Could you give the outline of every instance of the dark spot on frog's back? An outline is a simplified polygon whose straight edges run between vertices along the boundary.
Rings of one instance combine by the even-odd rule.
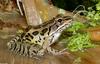
[[[25,34],[26,33],[22,33],[21,36],[21,38],[23,38]]]
[[[25,35],[25,37],[28,37],[28,35]]]
[[[26,38],[26,40],[31,41],[29,38]]]
[[[51,30],[51,26],[50,26],[48,31],[48,35],[49,35]]]
[[[36,36],[39,32],[38,31],[34,31],[32,34]]]
[[[45,36],[43,39],[45,40]]]
[[[33,40],[33,36],[29,33],[28,34]]]
[[[38,41],[35,41],[36,44]]]
[[[45,34],[48,30],[48,28],[44,28],[41,32],[41,33],[39,34],[44,35],[44,32]]]
[[[44,33],[46,33],[48,29],[49,28],[46,28],[41,31]]]
[[[37,41],[40,42],[40,40]]]

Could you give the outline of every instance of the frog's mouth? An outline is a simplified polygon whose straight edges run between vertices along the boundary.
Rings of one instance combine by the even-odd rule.
[[[57,30],[55,30],[52,34],[51,32],[50,36],[59,31],[60,30],[61,31],[67,27],[71,26],[72,22],[72,19],[68,20],[64,23],[64,24],[57,28]]]

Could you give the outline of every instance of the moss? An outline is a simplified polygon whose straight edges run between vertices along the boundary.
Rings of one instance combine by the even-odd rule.
[[[82,51],[87,48],[95,47],[94,43],[93,45],[91,41],[88,33],[84,33],[82,34],[78,33],[74,35],[73,36],[68,38],[68,42],[69,42],[66,47],[71,51],[76,51],[81,50]]]

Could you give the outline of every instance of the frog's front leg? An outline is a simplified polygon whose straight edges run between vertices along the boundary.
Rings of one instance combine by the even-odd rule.
[[[66,48],[60,51],[55,49],[51,47],[51,42],[53,45],[52,41],[53,43],[52,39],[53,41],[53,35],[51,39],[48,38],[47,37],[43,46],[43,49],[48,51],[48,53],[50,53],[54,55],[61,55],[66,53],[69,54],[69,53],[65,51],[66,49]]]

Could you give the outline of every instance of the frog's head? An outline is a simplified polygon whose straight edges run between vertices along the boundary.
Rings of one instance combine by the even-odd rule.
[[[56,16],[55,19],[55,23],[60,26],[64,24],[68,24],[72,21],[72,17],[70,16],[65,16],[61,14],[60,14]]]
[[[52,28],[54,31],[54,32],[58,31],[59,32],[63,31],[63,30],[71,25],[73,20],[71,16],[66,16],[59,14],[61,15],[58,15],[55,17],[54,24],[52,27]]]

